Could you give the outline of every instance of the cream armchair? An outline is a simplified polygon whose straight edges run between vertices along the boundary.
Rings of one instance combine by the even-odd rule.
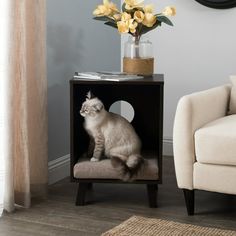
[[[185,96],[179,102],[176,113],[173,138],[174,140],[174,157],[176,174],[178,187],[183,189],[184,193],[187,210],[189,215],[194,215],[194,189],[230,194],[236,194],[236,115],[227,116],[230,96],[231,86],[226,85]]]

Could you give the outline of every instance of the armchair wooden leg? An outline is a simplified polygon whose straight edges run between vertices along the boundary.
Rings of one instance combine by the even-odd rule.
[[[194,215],[194,190],[183,189],[185,200],[187,211],[188,215]]]
[[[76,198],[76,202],[75,205],[77,206],[81,206],[85,205],[85,203],[86,191],[87,191],[89,187],[89,183],[79,183],[77,194]]]
[[[157,208],[157,201],[158,185],[156,184],[147,184],[147,189],[149,204],[150,208]]]

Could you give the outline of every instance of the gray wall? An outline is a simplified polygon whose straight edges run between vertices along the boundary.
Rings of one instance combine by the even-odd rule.
[[[69,153],[69,80],[73,75],[75,71],[81,71],[120,70],[120,35],[113,29],[104,25],[100,22],[92,20],[92,12],[95,7],[103,1],[101,0],[86,1],[78,0],[47,0],[47,54],[48,76],[48,95],[49,117],[49,160],[53,160]],[[121,1],[116,0],[117,6]]]
[[[164,137],[167,141],[172,139],[172,132],[174,119],[177,103],[181,96],[197,91],[206,89],[223,84],[229,83],[229,75],[236,74],[236,48],[235,44],[236,40],[236,32],[235,28],[236,16],[236,8],[225,10],[219,10],[208,8],[199,4],[194,0],[167,0],[155,2],[156,11],[159,12],[167,5],[174,5],[177,9],[177,15],[171,19],[175,25],[173,28],[164,25],[148,34],[149,38],[154,43],[155,63],[155,73],[165,73],[165,106],[164,129]],[[125,37],[122,41],[122,46],[125,39]]]

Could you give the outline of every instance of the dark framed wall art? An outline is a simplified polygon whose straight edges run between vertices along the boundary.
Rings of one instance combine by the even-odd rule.
[[[207,6],[208,7],[219,9],[224,9],[236,7],[236,0],[195,0],[198,2],[203,5]]]

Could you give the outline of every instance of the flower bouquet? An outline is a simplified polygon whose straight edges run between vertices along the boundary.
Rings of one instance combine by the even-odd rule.
[[[144,0],[124,0],[121,12],[114,3],[107,0],[103,0],[103,4],[97,6],[93,13],[95,17],[93,18],[96,20],[103,21],[105,25],[107,25],[117,29],[122,34],[127,33],[131,35],[132,37],[125,47],[124,68],[124,72],[131,73],[148,75],[153,73],[153,66],[154,60],[153,56],[146,55],[150,50],[151,45],[149,41],[145,43],[140,42],[141,36],[162,25],[163,23],[172,26],[174,25],[168,17],[176,15],[176,11],[174,7],[168,6],[160,13],[154,14],[154,6],[150,4],[146,5],[143,4]],[[144,72],[141,71],[144,69]]]

